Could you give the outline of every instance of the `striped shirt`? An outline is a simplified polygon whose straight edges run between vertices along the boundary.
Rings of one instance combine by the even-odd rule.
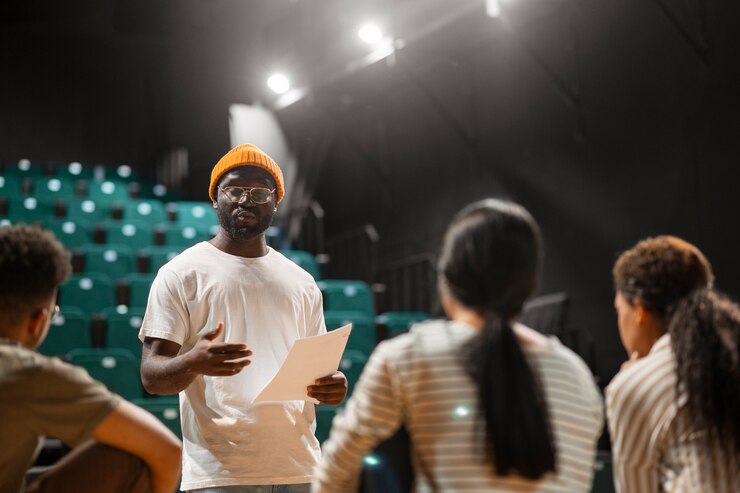
[[[324,447],[322,460],[314,475],[313,493],[356,491],[362,458],[381,441],[389,437],[404,423],[413,441],[418,492],[428,490],[420,470],[429,471],[439,492],[588,492],[591,486],[596,443],[603,425],[603,409],[600,395],[586,366],[581,359],[553,338],[548,339],[543,348],[525,349],[525,354],[539,375],[548,405],[557,451],[557,474],[549,473],[536,482],[519,476],[497,477],[485,456],[485,434],[478,425],[476,417],[478,409],[476,387],[461,365],[461,346],[477,333],[472,327],[456,322],[433,321],[414,326],[409,333],[381,343],[370,358],[345,411],[335,417],[330,437]]]
[[[740,493],[740,460],[724,456],[720,447],[708,443],[708,434],[693,429],[687,410],[685,394],[676,395],[676,362],[670,343],[670,337],[666,334],[655,343],[648,354],[617,375],[606,388],[607,414],[612,442],[614,475],[617,491],[623,493],[675,492],[680,493]]]

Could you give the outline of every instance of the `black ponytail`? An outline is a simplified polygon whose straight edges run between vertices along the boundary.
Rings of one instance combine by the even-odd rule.
[[[510,322],[521,310],[522,305],[535,289],[541,264],[541,241],[538,225],[525,209],[513,203],[490,199],[469,205],[461,211],[448,229],[439,263],[439,271],[452,296],[466,306],[477,309],[486,314],[485,328],[463,348],[461,355],[466,369],[478,390],[479,415],[485,428],[486,450],[497,475],[517,474],[530,479],[539,479],[549,471],[556,472],[556,453],[546,401],[535,368],[531,367],[517,339]]]
[[[468,360],[467,371],[476,383],[480,405],[480,412],[484,420],[489,456],[492,460],[497,475],[504,476],[514,473],[530,479],[538,479],[548,472],[556,472],[556,456],[547,408],[539,381],[529,364],[518,342],[509,322],[490,314],[482,331],[466,348]]]

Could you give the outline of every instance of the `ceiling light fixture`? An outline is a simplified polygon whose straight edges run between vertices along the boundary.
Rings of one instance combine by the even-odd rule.
[[[366,43],[372,45],[377,43],[381,41],[384,37],[382,32],[376,25],[368,23],[363,25],[358,31],[358,37]]]
[[[278,94],[282,94],[286,92],[290,89],[290,83],[288,79],[285,75],[279,73],[275,73],[267,79],[267,84],[270,89],[274,92]]]

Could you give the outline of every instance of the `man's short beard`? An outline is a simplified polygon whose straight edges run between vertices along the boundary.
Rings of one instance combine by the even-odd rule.
[[[250,226],[238,227],[230,214],[227,213],[223,214],[219,211],[219,221],[222,229],[226,234],[229,237],[236,240],[247,240],[252,239],[264,233],[269,227],[273,217],[259,217],[257,224]]]

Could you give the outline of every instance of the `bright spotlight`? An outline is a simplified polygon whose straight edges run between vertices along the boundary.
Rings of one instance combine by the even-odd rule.
[[[358,31],[358,36],[366,43],[371,45],[380,42],[383,38],[383,34],[379,28],[375,25],[371,24],[364,24]]]
[[[496,18],[500,16],[501,12],[501,4],[500,0],[486,0],[486,12],[489,17]]]
[[[278,94],[282,94],[286,92],[290,89],[290,83],[287,77],[282,74],[277,73],[272,75],[268,78],[267,83],[268,87],[273,91]]]

